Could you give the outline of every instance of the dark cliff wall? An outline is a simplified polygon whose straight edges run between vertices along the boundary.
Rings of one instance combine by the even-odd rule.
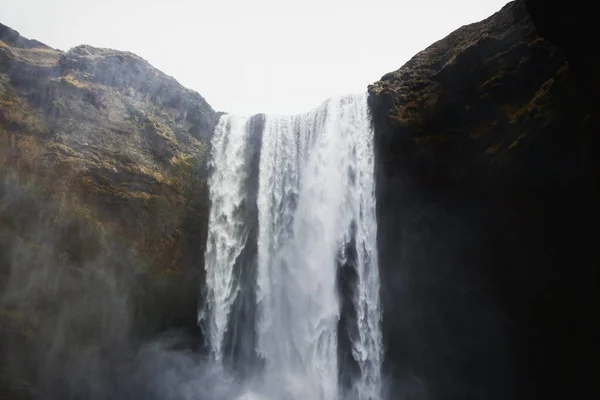
[[[566,2],[550,2],[538,0],[524,0],[528,11],[539,35],[553,43],[562,49],[579,84],[579,88],[589,103],[593,104],[596,108],[600,106],[600,77],[597,72],[600,65],[600,54],[596,51],[590,51],[590,44],[597,36],[596,15],[587,1],[577,0]]]
[[[210,137],[219,116],[198,93],[188,90],[134,54],[82,45],[64,53],[23,37],[10,28],[0,24],[0,393],[8,391],[7,375],[34,383],[48,398],[75,396],[79,390],[91,399],[93,390],[85,380],[93,374],[99,383],[119,363],[109,362],[111,358],[125,356],[140,340],[170,329],[195,327],[208,219],[208,193],[205,179]],[[85,365],[98,371],[83,371]]]
[[[422,52],[397,71],[388,74],[369,88],[369,99],[376,134],[379,241],[382,273],[385,341],[388,349],[386,366],[394,378],[395,389],[414,393],[416,398],[463,399],[467,398],[510,399],[593,397],[598,394],[591,366],[598,357],[598,253],[595,249],[596,229],[600,221],[598,209],[598,107],[586,87],[591,85],[580,53],[556,46],[567,32],[554,26],[552,42],[540,36],[523,1],[515,1],[487,20],[463,27]],[[544,21],[544,4],[532,1],[540,8],[535,16]]]

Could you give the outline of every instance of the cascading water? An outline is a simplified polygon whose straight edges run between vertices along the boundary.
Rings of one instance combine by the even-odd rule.
[[[349,397],[359,400],[377,400],[381,398],[381,374],[382,348],[379,299],[379,276],[377,264],[373,140],[365,94],[331,99],[315,111],[290,117],[276,116],[265,117],[258,171],[248,171],[243,152],[248,150],[247,119],[225,116],[221,118],[213,139],[211,193],[212,206],[206,255],[208,314],[205,318],[210,345],[216,360],[220,360],[230,312],[240,285],[253,285],[256,293],[256,355],[261,361],[261,378],[251,383],[252,390],[269,399],[327,400]],[[245,223],[235,211],[245,199],[243,180],[248,173],[258,173],[258,238],[248,238]],[[236,281],[233,265],[250,240],[258,241],[256,282]],[[349,385],[341,385],[339,377],[342,366],[337,355],[347,352],[358,368]],[[342,293],[338,285],[340,263],[352,268],[355,279],[350,290]],[[344,327],[340,328],[342,299],[351,305],[353,317]],[[338,346],[341,333],[338,329],[348,329],[349,346]],[[352,246],[352,262],[348,261],[345,249]]]
[[[258,273],[259,327],[259,352],[267,361],[266,386],[273,398],[337,399],[337,357],[336,326],[339,315],[339,304],[336,288],[336,256],[341,222],[335,206],[342,204],[343,195],[338,170],[341,166],[335,153],[341,137],[334,135],[310,135],[327,129],[325,125],[332,122],[325,117],[329,107],[325,106],[312,113],[291,117],[267,117],[261,155],[259,182],[259,269]]]
[[[235,264],[246,243],[247,237],[246,223],[240,210],[246,197],[243,183],[248,172],[245,161],[247,149],[246,131],[247,119],[223,115],[214,131],[210,164],[213,171],[209,182],[210,188],[211,211],[209,217],[209,229],[205,254],[206,274],[206,305],[199,315],[199,319],[204,319],[210,350],[217,361],[222,361],[224,341],[231,308],[239,289],[239,283],[235,278]]]
[[[379,302],[379,291],[380,287],[376,235],[376,222],[373,139],[368,112],[366,97],[354,97],[351,101],[342,101],[340,120],[347,137],[346,143],[348,174],[348,178],[345,182],[347,205],[344,215],[346,226],[355,225],[354,230],[346,231],[346,243],[350,237],[347,235],[354,235],[356,254],[356,270],[358,277],[356,291],[353,300],[357,316],[356,330],[359,336],[352,342],[352,353],[360,368],[360,377],[354,384],[355,395],[359,400],[368,399],[378,399],[381,395],[381,366],[383,354],[381,331],[381,314]]]

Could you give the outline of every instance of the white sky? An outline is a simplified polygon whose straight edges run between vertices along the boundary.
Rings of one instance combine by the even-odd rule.
[[[273,113],[294,113],[310,110],[330,96],[364,91],[367,85],[379,79],[383,74],[397,69],[419,51],[462,25],[483,19],[500,9],[508,0],[294,0],[142,0],[0,0],[0,21],[26,36],[63,50],[82,44],[133,51],[186,86],[199,92],[216,110],[242,114],[262,112]]]

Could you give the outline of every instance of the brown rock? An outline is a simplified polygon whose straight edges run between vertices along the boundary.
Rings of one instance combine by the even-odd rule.
[[[126,356],[138,339],[179,327],[196,332],[196,306],[198,301],[208,217],[208,196],[205,169],[211,133],[219,116],[199,94],[187,89],[134,54],[81,45],[65,53],[24,37],[0,24],[0,327],[10,326],[9,331],[0,330],[0,370],[6,366],[21,379],[31,379],[49,396],[63,396],[64,385],[55,385],[78,370],[78,359],[93,349],[101,354]],[[88,366],[102,359],[86,360]]]

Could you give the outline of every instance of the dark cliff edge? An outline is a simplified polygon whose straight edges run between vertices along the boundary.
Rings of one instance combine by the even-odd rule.
[[[199,94],[185,88],[134,54],[82,45],[63,53],[36,41],[27,39],[0,23],[0,398],[41,394],[46,398],[62,398],[83,395],[87,398],[111,398],[111,393],[96,393],[93,380],[100,386],[115,364],[109,360],[129,357],[128,352],[145,338],[151,338],[170,329],[194,330],[208,220],[208,194],[206,180],[206,161],[212,133],[219,116]]]
[[[597,57],[590,48],[580,51],[592,26],[583,24],[592,10],[577,1],[557,6],[538,1],[514,1],[488,19],[461,28],[415,56],[407,64],[369,87],[369,101],[376,137],[378,220],[387,371],[396,397],[403,392],[419,398],[474,399],[596,398],[599,392],[592,367],[598,358],[598,254],[594,243],[599,219],[598,118],[598,75],[591,68]]]

